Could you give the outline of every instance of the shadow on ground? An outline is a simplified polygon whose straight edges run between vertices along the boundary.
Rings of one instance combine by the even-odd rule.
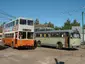
[[[4,46],[0,45],[0,50],[3,50],[8,48],[8,46]]]
[[[64,48],[60,49],[57,50],[64,50],[71,51],[75,51],[79,49],[76,48]],[[42,47],[54,49],[57,49],[55,47],[47,46],[40,46]]]
[[[20,47],[16,49],[20,50],[33,50],[37,48],[38,47]]]
[[[63,48],[60,50],[64,50],[73,51],[79,50],[76,48]]]

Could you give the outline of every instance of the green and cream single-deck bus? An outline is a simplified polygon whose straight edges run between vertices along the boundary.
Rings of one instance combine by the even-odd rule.
[[[53,46],[57,48],[70,48],[79,47],[80,45],[80,35],[78,31],[76,32],[71,31],[73,30],[59,30],[55,31],[39,31],[35,32],[35,39],[38,45],[41,46],[41,45],[48,46]]]

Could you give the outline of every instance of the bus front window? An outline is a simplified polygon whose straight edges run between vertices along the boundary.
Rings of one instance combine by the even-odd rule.
[[[31,32],[27,32],[27,38],[29,39],[33,39],[33,33]]]
[[[20,19],[20,24],[25,25],[26,25],[26,20],[22,19]]]
[[[22,39],[26,39],[26,32],[19,32],[19,38]]]
[[[32,20],[28,20],[27,23],[29,25],[33,25],[33,21]]]
[[[80,34],[78,33],[73,33],[72,32],[71,37],[76,38],[80,38]]]

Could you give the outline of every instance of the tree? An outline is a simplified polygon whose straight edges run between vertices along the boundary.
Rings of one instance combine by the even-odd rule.
[[[38,25],[39,24],[39,20],[37,18],[35,21],[35,25]]]
[[[65,30],[67,29],[71,29],[72,25],[71,27],[71,21],[69,19],[63,24],[65,25],[61,28]]]
[[[54,29],[57,30],[61,30],[61,27],[55,26]]]
[[[48,24],[48,27],[54,28],[54,23],[53,25],[50,21]]]
[[[80,23],[76,21],[78,20],[75,19],[71,24],[73,26],[80,26]]]

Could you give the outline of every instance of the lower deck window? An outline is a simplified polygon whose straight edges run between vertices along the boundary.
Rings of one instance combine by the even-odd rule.
[[[19,34],[19,38],[22,39],[33,39],[33,32],[21,32],[20,30]]]
[[[26,39],[26,32],[20,32],[19,35],[20,37],[18,38],[25,39]]]
[[[8,33],[10,34],[5,34],[5,38],[13,38],[14,37],[14,33]]]
[[[27,38],[29,39],[33,39],[33,33],[31,32],[27,32]]]

